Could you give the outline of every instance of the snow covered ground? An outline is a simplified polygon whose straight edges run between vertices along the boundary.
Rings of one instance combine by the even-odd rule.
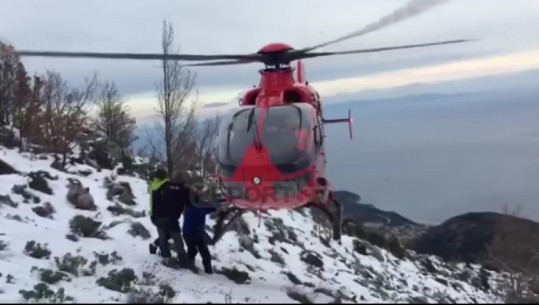
[[[138,298],[165,295],[168,302],[210,302],[214,303],[261,302],[277,303],[288,302],[305,302],[326,303],[336,301],[351,303],[467,302],[501,302],[491,291],[496,289],[498,275],[481,276],[478,267],[444,264],[437,259],[410,254],[401,260],[386,251],[350,236],[344,236],[341,245],[333,241],[325,242],[318,236],[310,212],[274,211],[259,218],[251,213],[244,216],[248,234],[240,234],[236,231],[229,231],[218,244],[210,247],[213,256],[216,274],[210,275],[183,270],[177,270],[162,265],[158,256],[148,254],[148,243],[156,237],[156,231],[147,217],[116,216],[106,208],[115,204],[106,197],[107,190],[102,182],[114,173],[107,170],[99,172],[84,164],[70,168],[71,174],[51,169],[52,158],[31,160],[30,155],[21,155],[17,151],[0,147],[0,158],[22,173],[0,176],[0,220],[0,303],[25,302],[24,295],[32,302],[36,300],[74,302],[124,303]],[[89,188],[97,207],[96,211],[79,210],[66,200],[68,178],[75,178]],[[14,185],[28,185],[30,178],[23,175],[40,170],[48,172],[55,179],[45,179],[52,190],[52,196],[28,187],[26,191],[40,198],[38,203],[14,192]],[[89,217],[102,223],[100,228],[109,238],[72,236],[77,234],[70,231],[70,220],[77,215]],[[147,210],[149,200],[146,181],[128,176],[117,176],[116,181],[128,182],[135,197],[136,205],[132,208],[137,211]],[[48,201],[55,210],[51,218],[39,216],[32,208],[43,205]],[[132,236],[128,232],[135,223],[141,223],[149,232],[151,237]],[[80,169],[93,171],[88,177],[77,173]],[[38,242],[51,252],[35,250]],[[113,269],[119,272],[116,278],[108,276]],[[134,277],[128,269],[120,272],[123,268],[130,268],[138,280],[128,281]],[[75,256],[85,257],[86,261],[76,261]],[[109,259],[95,254],[110,254]],[[200,257],[196,263],[201,267]]]

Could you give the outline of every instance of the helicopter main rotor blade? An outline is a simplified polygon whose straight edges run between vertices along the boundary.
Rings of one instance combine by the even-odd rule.
[[[377,21],[347,35],[310,47],[304,48],[297,51],[305,53],[323,47],[357,37],[382,29],[418,15],[438,5],[448,2],[450,0],[410,0],[403,6],[392,12],[392,13],[381,18]]]
[[[249,54],[241,55],[237,54],[225,55],[208,55],[186,54],[169,54],[135,53],[111,53],[89,52],[72,52],[50,51],[35,51],[15,50],[13,53],[20,56],[49,57],[93,58],[106,59],[119,59],[142,60],[170,60],[193,61],[216,60],[259,60],[262,56],[259,54]]]
[[[243,64],[256,63],[260,61],[255,60],[243,60],[245,61],[238,60],[234,60],[232,61],[221,61],[202,63],[188,64],[183,66],[219,66],[236,65]]]
[[[326,52],[297,53],[293,53],[289,55],[287,59],[291,61],[301,59],[318,57],[336,55],[356,54],[361,53],[370,53],[395,50],[415,48],[432,46],[441,45],[453,44],[466,42],[473,41],[473,39],[463,39],[459,40],[454,40],[439,42],[419,44],[406,45],[389,47],[373,48],[369,49],[353,50],[346,51]]]

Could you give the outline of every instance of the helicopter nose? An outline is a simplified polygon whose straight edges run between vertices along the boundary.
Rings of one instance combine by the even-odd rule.
[[[263,166],[258,166],[254,167],[246,167],[243,172],[245,181],[249,181],[251,183],[248,183],[254,187],[261,187],[268,183],[271,179],[267,168]]]

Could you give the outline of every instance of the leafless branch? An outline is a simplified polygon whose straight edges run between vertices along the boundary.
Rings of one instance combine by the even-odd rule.
[[[99,85],[98,96],[98,114],[95,123],[96,129],[104,136],[107,152],[111,157],[114,163],[124,154],[130,150],[132,144],[137,138],[135,135],[136,122],[135,118],[129,115],[129,110],[122,95],[119,92],[114,82],[105,82]]]
[[[14,54],[14,47],[11,45],[0,41],[0,124],[10,124],[10,115],[12,106],[15,102],[16,89],[17,79],[17,69],[20,65],[20,61],[17,55]]]
[[[43,100],[44,98],[44,127],[45,141],[52,147],[54,152],[62,154],[62,163],[65,167],[66,161],[66,156],[70,152],[77,137],[88,122],[88,112],[95,99],[98,80],[96,72],[90,77],[86,79],[83,88],[74,88],[69,86],[67,82],[63,80],[60,74],[49,70],[44,77]]]
[[[212,119],[207,119],[201,124],[197,133],[197,149],[198,163],[201,170],[202,176],[204,177],[208,174],[212,173],[213,169],[215,166],[215,158],[217,151],[216,146],[216,142],[221,121],[220,117],[217,116]]]
[[[197,106],[197,99],[189,100],[194,90],[196,76],[192,71],[185,69],[176,61],[162,60],[162,79],[161,83],[158,87],[157,96],[159,102],[158,113],[160,117],[160,121],[157,126],[164,141],[164,149],[166,156],[167,168],[170,173],[179,167],[178,160],[184,159],[186,153],[188,153],[187,145],[192,139],[192,132],[195,121],[194,117],[194,113]],[[162,33],[162,50],[164,54],[178,53],[178,50],[173,50],[174,36],[174,31],[170,23],[164,21]]]

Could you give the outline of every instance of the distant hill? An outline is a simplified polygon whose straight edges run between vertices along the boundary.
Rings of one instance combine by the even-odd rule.
[[[360,203],[361,198],[359,195],[348,191],[340,190],[335,192],[336,199],[342,204],[345,217],[352,219],[357,222],[364,223],[373,223],[391,227],[396,227],[409,225],[410,226],[414,226],[418,224],[394,212],[383,211],[369,204]]]
[[[525,264],[535,256],[537,260],[537,266],[539,266],[539,223],[530,220],[503,214],[487,212],[479,212],[477,213],[468,213],[451,218],[440,225],[431,227],[422,235],[408,245],[411,249],[420,253],[436,255],[446,260],[465,261],[472,263],[491,264],[498,265],[493,260],[492,252],[497,257],[504,257],[504,260]]]
[[[327,108],[331,105],[353,100],[383,99],[407,96],[416,95],[422,95],[426,93],[448,94],[478,92],[515,90],[535,88],[539,87],[539,69],[530,69],[530,70],[470,78],[448,81],[429,83],[416,83],[392,88],[367,90],[350,93],[336,95],[324,98]]]

